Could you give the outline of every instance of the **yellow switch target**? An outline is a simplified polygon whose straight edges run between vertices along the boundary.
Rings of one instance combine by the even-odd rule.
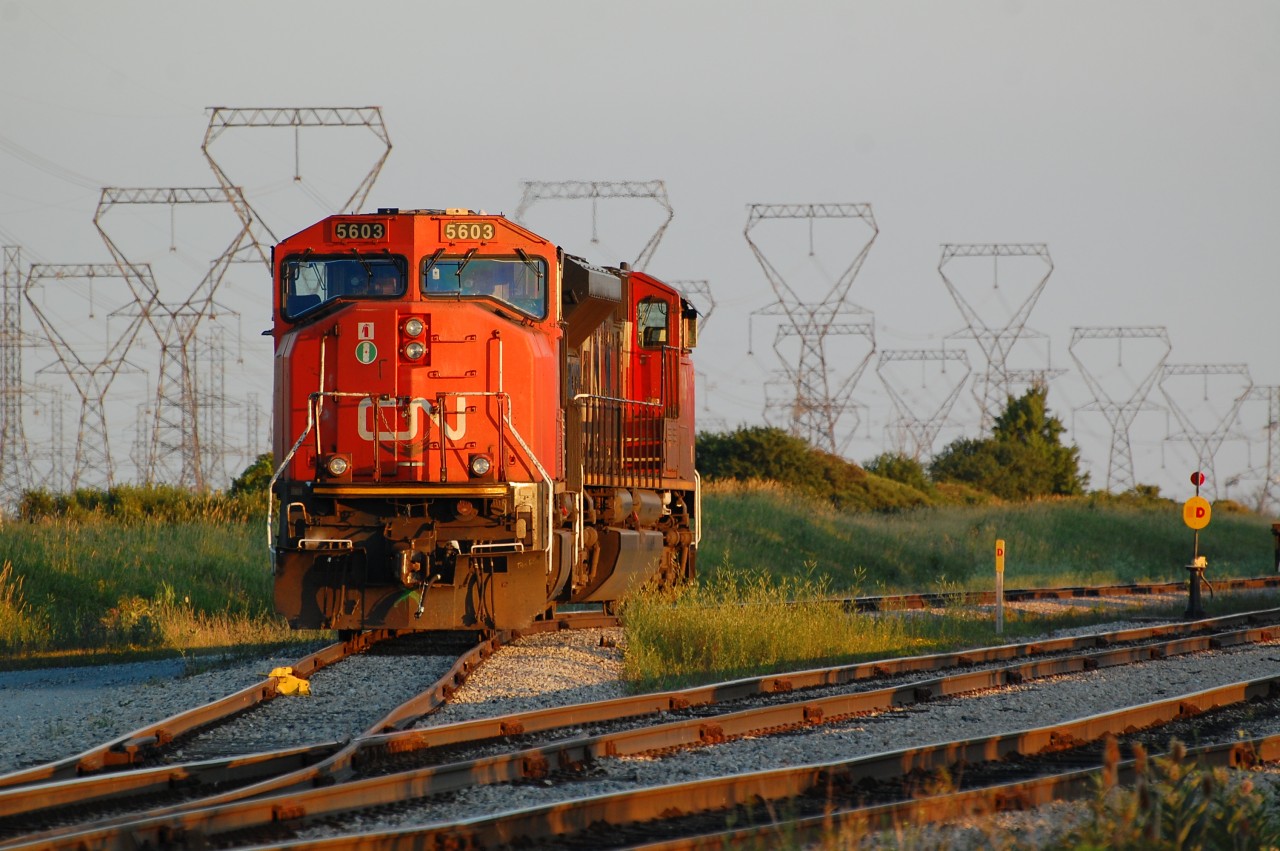
[[[1209,523],[1211,518],[1211,505],[1205,498],[1198,496],[1193,496],[1183,504],[1183,518],[1185,525],[1194,530],[1204,529]]]

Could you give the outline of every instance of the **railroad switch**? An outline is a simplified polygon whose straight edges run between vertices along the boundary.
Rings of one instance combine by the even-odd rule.
[[[1189,604],[1183,616],[1188,619],[1203,619],[1205,615],[1201,600],[1201,585],[1204,581],[1204,575],[1207,568],[1207,558],[1203,556],[1196,556],[1192,564],[1187,566],[1189,573]]]

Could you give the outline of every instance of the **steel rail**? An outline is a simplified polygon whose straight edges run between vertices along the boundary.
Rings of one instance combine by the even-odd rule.
[[[1056,600],[1151,596],[1186,593],[1187,581],[1175,582],[1122,584],[1098,586],[1073,586],[1050,588],[1006,589],[1003,593],[1004,602],[1021,602],[1039,600]],[[938,608],[950,605],[990,605],[996,602],[994,591],[963,591],[954,593],[927,593],[841,598],[832,598],[830,602],[843,604],[847,609],[861,611],[887,611],[907,609]],[[1215,589],[1222,592],[1280,588],[1280,574],[1256,577],[1216,579],[1212,584]]]
[[[930,824],[966,817],[985,817],[1001,812],[1026,810],[1057,801],[1081,799],[1096,795],[1099,789],[1135,785],[1139,778],[1138,760],[1129,759],[1109,767],[1105,765],[910,800],[870,806],[828,810],[821,815],[782,822],[627,845],[631,851],[698,851],[736,847],[771,847],[771,843],[784,838],[792,842],[818,839],[842,831],[866,832],[896,828],[906,824]],[[1251,769],[1261,764],[1280,762],[1280,734],[1187,749],[1183,762],[1202,768]],[[1168,753],[1152,754],[1149,759],[1169,757]]]
[[[153,795],[176,789],[221,788],[245,785],[256,780],[302,769],[332,755],[342,743],[332,742],[273,751],[98,775],[21,786],[0,791],[0,833],[5,829],[4,819],[27,817],[40,812],[107,802],[114,799]]]
[[[29,846],[49,848],[130,848],[160,844],[184,836],[201,845],[219,834],[267,826],[281,822],[301,822],[482,785],[545,778],[554,772],[575,770],[603,758],[646,754],[807,727],[844,717],[882,711],[927,700],[1063,674],[1166,657],[1252,641],[1274,640],[1279,633],[1273,629],[1255,627],[1218,635],[1180,636],[1142,647],[1124,647],[1054,659],[1028,661],[1006,667],[963,673],[874,690],[769,706],[550,743],[498,756],[374,777],[310,789],[294,789],[282,794],[163,815],[153,814],[127,824],[93,826],[61,836],[59,844]],[[520,715],[492,720],[500,726],[519,721]],[[410,735],[396,737],[402,745],[412,740]],[[426,730],[413,732],[413,736],[430,736]]]
[[[1231,640],[1221,635],[1196,636],[1216,630],[1227,630],[1229,635],[1258,630],[1259,639],[1266,640],[1266,624],[1280,623],[1280,608],[1192,622],[1148,626],[1110,632],[920,656],[871,661],[786,673],[770,674],[670,691],[651,693],[593,703],[568,705],[369,737],[362,742],[356,761],[384,752],[394,754],[524,734],[543,733],[560,728],[613,721],[761,697],[899,676],[991,664],[1014,659],[1027,659],[1054,653],[1078,653],[1116,645],[1161,639],[1168,648],[1185,647],[1175,652],[1166,649],[1165,655],[1192,652]],[[1141,655],[1140,649],[1123,651]],[[349,771],[336,779],[346,779]]]
[[[484,660],[504,644],[521,635],[552,631],[617,626],[617,617],[591,611],[567,614],[485,638],[465,653],[433,685],[401,704],[352,740],[193,763],[73,779],[50,778],[50,782],[36,781],[6,789],[0,787],[0,819],[118,798],[161,793],[177,786],[203,784],[224,788],[228,782],[239,786],[216,795],[156,810],[154,814],[178,812],[193,806],[211,806],[298,785],[330,783],[334,764],[346,767],[366,739],[406,726],[446,702]],[[38,835],[51,837],[77,829],[73,827],[52,830]],[[137,816],[123,816],[103,821],[104,825],[127,821]]]
[[[291,761],[305,758],[308,765],[328,760],[313,773],[290,774],[290,781],[299,787],[351,778],[357,764],[380,753],[402,753],[514,735],[542,732],[584,723],[612,721],[746,699],[753,697],[877,679],[905,674],[944,670],[1051,653],[1080,651],[1109,645],[1239,626],[1267,617],[1267,612],[1235,615],[1200,622],[1160,625],[1114,632],[954,652],[876,661],[762,676],[588,704],[575,704],[536,711],[392,733],[383,730],[402,725],[404,716],[428,711],[448,698],[479,659],[458,663],[427,691],[435,697],[406,714],[398,710],[373,726],[357,747],[339,756],[340,742],[313,745],[315,757],[299,756],[295,748],[256,756],[250,763],[234,758],[100,775],[10,789],[0,789],[0,819],[37,811],[108,800],[126,794],[136,796],[164,792],[176,784],[225,784],[233,777],[242,785],[255,776],[265,781],[298,769]],[[574,628],[615,624],[617,618],[589,613],[571,615]],[[1280,620],[1280,609],[1271,614]]]
[[[277,694],[277,677],[268,677],[261,682],[214,701],[179,713],[67,758],[0,775],[0,790],[32,784],[72,778],[102,771],[124,769],[135,765],[177,737],[228,719],[237,714],[274,698]],[[371,632],[359,635],[347,642],[330,645],[304,657],[293,665],[294,675],[304,680],[319,670],[360,652],[389,637],[385,632]]]
[[[881,753],[849,760],[644,788],[529,808],[447,824],[439,823],[394,830],[349,834],[325,839],[284,841],[258,847],[294,851],[327,851],[338,848],[377,851],[430,848],[465,848],[473,851],[550,840],[562,843],[594,837],[601,848],[618,827],[704,814],[723,813],[735,807],[777,810],[779,805],[805,795],[829,795],[834,789],[853,789],[861,782],[900,780],[917,772],[958,771],[979,764],[1063,752],[1138,728],[1151,728],[1245,701],[1280,696],[1280,676],[1268,676],[1052,725],[1004,734]],[[1212,758],[1223,764],[1280,760],[1280,737],[1269,736],[1246,743],[1233,743],[1211,749]],[[1040,791],[1033,794],[1034,784],[1011,784],[1029,791],[1019,802],[1037,803],[1055,799],[1046,792],[1060,788],[1076,796],[1089,788],[1081,772],[1073,771],[1042,779]],[[712,844],[688,845],[677,842],[619,846],[656,848],[723,847]],[[892,813],[890,806],[848,811],[850,817]],[[924,800],[917,812],[932,814],[942,799]],[[281,827],[306,815],[281,811]],[[981,797],[983,790],[953,795],[956,800]]]

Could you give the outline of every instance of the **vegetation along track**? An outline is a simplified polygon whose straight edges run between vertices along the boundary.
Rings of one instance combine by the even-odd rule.
[[[364,737],[313,775],[249,800],[211,805],[208,799],[165,814],[148,813],[110,825],[88,825],[56,835],[19,837],[22,847],[113,848],[117,847],[230,845],[277,839],[305,846],[310,836],[338,832],[349,846],[373,809],[383,827],[363,841],[370,847],[405,847],[416,842],[456,843],[458,847],[497,847],[516,837],[556,837],[557,844],[599,818],[616,825],[648,820],[663,812],[710,812],[672,830],[685,835],[724,827],[727,807],[739,802],[788,800],[802,818],[804,795],[826,799],[822,806],[863,810],[868,798],[879,806],[905,773],[971,764],[1017,752],[1059,751],[1102,735],[1198,713],[1209,706],[1269,690],[1270,683],[1216,690],[1204,697],[1174,696],[1158,708],[1130,709],[1134,694],[1152,694],[1158,687],[1123,680],[1108,712],[1073,714],[1080,703],[1061,697],[1071,677],[1081,678],[1087,704],[1095,703],[1098,672],[1136,662],[1195,658],[1186,654],[1271,640],[1280,612],[1271,611],[1112,633],[754,678],[686,690]],[[1019,705],[1037,685],[1060,714],[1047,723],[991,737],[995,710],[964,708],[969,702],[937,699],[962,694],[1013,695]],[[910,715],[948,707],[973,714],[982,736],[948,745],[925,744],[945,740],[936,730],[955,731],[966,726],[946,717],[906,748],[884,748],[884,742],[909,742]],[[670,770],[672,763],[762,743],[776,751]],[[825,760],[777,754],[776,748],[813,738]],[[804,769],[759,773],[760,766],[807,762]],[[861,753],[833,761],[839,745],[857,742]],[[727,779],[674,783],[693,774],[725,775]],[[1165,671],[1153,679],[1172,688],[1180,673]],[[389,829],[396,824],[436,823],[434,828]],[[601,845],[606,837],[591,833],[582,839],[589,846]],[[495,819],[484,814],[516,807],[521,811]],[[582,729],[627,717],[638,721]],[[886,726],[877,737],[867,733],[876,723]],[[1257,660],[1243,659],[1238,666],[1257,668]]]

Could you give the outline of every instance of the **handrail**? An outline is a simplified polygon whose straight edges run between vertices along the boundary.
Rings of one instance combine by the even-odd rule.
[[[299,449],[318,421],[319,406],[324,398],[349,398],[376,399],[379,394],[350,392],[346,391],[328,391],[318,390],[308,395],[307,414],[307,423],[303,430],[271,477],[268,487],[268,502],[267,523],[268,547],[273,558],[276,552],[273,541],[274,511],[274,503],[272,499],[275,487],[281,475],[288,467]]]
[[[497,397],[503,412],[501,416],[504,431],[508,431],[547,489],[547,521],[554,517],[554,486],[549,474],[511,420],[509,400],[509,394],[501,391],[450,391],[436,393],[440,415],[439,422],[441,433],[441,454],[445,451],[445,442],[449,440],[446,423],[447,409],[443,400],[450,397]],[[345,398],[376,399],[380,394],[343,391],[320,391],[309,394],[307,408],[307,424],[271,477],[268,487],[268,503],[267,522],[268,548],[273,558],[278,550],[274,545],[275,504],[272,498],[276,484],[318,422],[319,406],[325,398]],[[430,417],[425,428],[430,429]]]

